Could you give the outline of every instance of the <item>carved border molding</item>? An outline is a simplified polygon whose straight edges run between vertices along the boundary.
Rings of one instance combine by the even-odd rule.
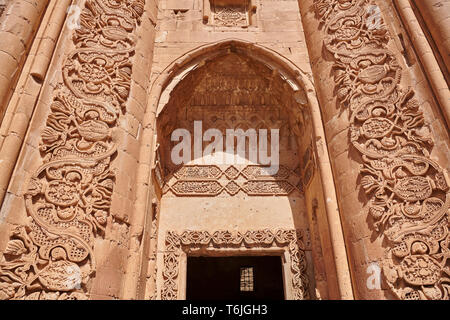
[[[448,230],[450,199],[448,175],[439,164],[430,159],[430,150],[433,143],[418,101],[413,99],[414,91],[410,88],[403,88],[401,84],[402,69],[393,53],[386,47],[391,38],[382,20],[378,7],[371,0],[313,0],[317,15],[323,24],[324,46],[333,56],[335,61],[333,68],[337,97],[343,107],[350,110],[350,141],[362,156],[361,175],[361,185],[369,198],[366,208],[375,221],[375,230],[386,239],[388,244],[383,261],[383,272],[388,285],[394,294],[401,299],[449,299],[450,281],[449,251],[450,237]]]
[[[168,231],[165,240],[166,246],[164,255],[163,280],[161,295],[161,300],[174,300],[178,299],[178,279],[181,255],[188,247],[205,248],[212,246],[216,248],[234,248],[249,247],[253,248],[282,247],[287,247],[290,257],[292,276],[292,281],[293,295],[295,300],[304,300],[309,299],[309,295],[308,288],[309,280],[306,273],[307,265],[302,238],[301,232],[296,230],[277,230],[273,231],[266,229],[262,230],[248,231],[243,233],[239,232],[224,231],[222,230],[211,233],[207,231],[193,231],[187,230],[180,234],[173,231]]]
[[[120,114],[125,111],[125,105],[129,95],[132,71],[132,60],[136,40],[133,34],[144,11],[144,0],[87,0],[80,17],[80,28],[75,30],[73,36],[74,49],[67,56],[62,67],[63,83],[59,83],[54,91],[46,126],[42,132],[40,147],[43,164],[34,174],[24,195],[29,224],[14,229],[0,265],[0,299],[84,299],[88,298],[86,286],[96,269],[93,248],[95,237],[104,231],[108,219],[115,179],[115,174],[109,165],[118,146],[112,139],[112,131],[117,125]]]

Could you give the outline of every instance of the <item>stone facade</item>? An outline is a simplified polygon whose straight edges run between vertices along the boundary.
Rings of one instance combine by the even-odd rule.
[[[277,255],[281,257],[285,299],[450,299],[449,231],[450,189],[449,163],[450,96],[448,86],[448,13],[446,1],[378,0],[12,0],[0,4],[0,253],[0,299],[186,299],[186,259],[191,256]],[[227,157],[229,150],[223,151],[228,140],[218,141],[230,131],[255,132],[254,143],[261,143],[264,131],[272,147],[277,139],[279,163],[276,173],[267,172],[266,164],[252,157],[251,134],[235,163],[214,163],[206,152],[214,138],[214,155]],[[172,155],[178,144],[173,138],[177,129],[189,136],[190,158],[177,164]]]

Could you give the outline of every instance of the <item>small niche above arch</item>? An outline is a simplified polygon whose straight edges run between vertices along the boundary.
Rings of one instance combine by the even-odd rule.
[[[255,25],[256,9],[255,0],[203,0],[203,20],[204,24],[218,27],[231,28],[245,28]]]

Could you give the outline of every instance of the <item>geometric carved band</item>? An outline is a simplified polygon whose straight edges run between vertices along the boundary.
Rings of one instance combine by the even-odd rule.
[[[174,300],[178,299],[178,278],[180,266],[180,259],[183,251],[190,247],[201,248],[206,248],[209,246],[216,248],[233,248],[238,249],[242,247],[253,248],[283,247],[287,247],[288,252],[290,256],[290,265],[292,273],[292,284],[294,299],[299,300],[309,299],[308,286],[309,281],[306,273],[307,263],[304,251],[301,232],[294,230],[278,230],[272,231],[264,228],[264,230],[248,231],[244,233],[239,232],[221,231],[216,231],[212,233],[205,231],[185,231],[181,234],[171,231],[167,232],[165,241],[166,245],[164,256],[163,279],[163,286],[161,292],[161,300]]]

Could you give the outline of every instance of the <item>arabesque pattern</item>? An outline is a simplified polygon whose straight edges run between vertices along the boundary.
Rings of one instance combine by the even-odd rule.
[[[116,152],[117,146],[110,136],[129,97],[135,41],[133,34],[144,10],[144,0],[87,0],[80,18],[82,27],[74,32],[73,42],[76,47],[67,57],[62,68],[63,82],[56,87],[45,128],[42,132],[40,150],[43,156],[43,165],[34,173],[24,197],[29,220],[28,225],[16,227],[4,253],[4,258],[0,265],[0,299],[88,299],[85,285],[96,270],[93,249],[94,237],[105,229],[110,208],[115,176],[110,167],[111,158]]]
[[[373,3],[368,0],[314,0],[316,11],[324,25],[325,47],[333,55],[335,62],[333,69],[338,101],[350,111],[350,122],[351,142],[362,156],[361,175],[361,185],[370,198],[367,207],[369,213],[375,220],[375,229],[386,238],[388,245],[383,263],[384,276],[390,289],[401,299],[449,299],[450,283],[450,267],[448,263],[450,238],[448,230],[450,198],[448,174],[430,156],[431,140],[419,103],[413,98],[414,92],[409,88],[404,88],[401,84],[402,69],[393,52],[388,49],[387,44],[391,38],[380,16],[373,16]]]

